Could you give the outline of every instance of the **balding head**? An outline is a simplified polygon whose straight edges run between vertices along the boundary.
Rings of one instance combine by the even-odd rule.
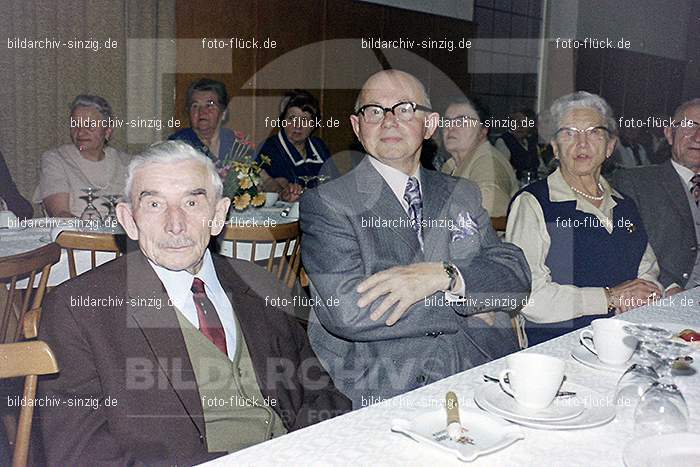
[[[408,73],[397,70],[384,70],[373,75],[367,80],[359,94],[355,107],[355,114],[350,117],[354,132],[368,153],[381,162],[412,176],[418,168],[422,142],[432,136],[437,126],[439,114],[421,109],[431,107],[425,88],[419,80]],[[376,105],[385,109],[394,107],[398,103],[411,103],[419,105],[410,120],[399,119],[393,112],[385,112],[383,120],[377,123],[368,122],[359,110],[368,105]]]

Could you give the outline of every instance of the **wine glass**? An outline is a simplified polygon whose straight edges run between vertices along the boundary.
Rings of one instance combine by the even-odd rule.
[[[630,366],[621,377],[616,386],[615,402],[617,406],[617,419],[623,422],[631,422],[634,417],[635,410],[642,396],[659,378],[659,376],[653,365],[646,362],[639,362]]]
[[[671,383],[657,381],[643,394],[635,410],[634,417],[634,435],[638,438],[662,434],[683,432],[687,431],[689,415],[686,401],[676,385]]]
[[[84,225],[91,229],[98,227],[102,220],[100,213],[94,205],[93,202],[97,197],[97,193],[101,190],[93,187],[86,188],[80,190],[86,193],[87,205],[81,215],[80,219]]]
[[[307,188],[311,188],[308,184],[317,177],[308,175],[303,175],[298,177],[303,183],[303,188],[305,192]]]
[[[122,196],[118,194],[108,194],[101,197],[106,200],[108,204],[108,211],[107,215],[104,219],[103,222],[106,227],[113,230],[117,228],[118,224],[118,220],[116,216],[115,207],[118,201]]]

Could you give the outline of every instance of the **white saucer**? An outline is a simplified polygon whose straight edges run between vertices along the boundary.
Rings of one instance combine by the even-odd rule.
[[[629,443],[625,448],[623,454],[623,459],[625,466],[632,467],[686,467],[697,466],[700,455],[700,435],[692,433],[674,433],[637,439]]]
[[[574,401],[578,401],[583,404],[583,412],[578,416],[571,419],[560,421],[530,421],[514,417],[500,416],[515,423],[532,428],[550,430],[564,430],[585,429],[595,427],[606,424],[614,419],[616,412],[616,407],[612,397],[606,397],[601,394],[586,387],[571,383],[564,383],[562,390],[577,392],[576,398],[570,398]],[[480,393],[485,390],[483,386],[476,390],[474,400],[478,406],[487,411],[491,412],[492,408],[489,404],[485,403]]]
[[[620,373],[625,371],[634,363],[631,359],[624,363],[619,365],[613,365],[603,362],[594,354],[587,349],[582,345],[576,344],[571,352],[571,356],[583,365],[596,369]]]
[[[460,407],[460,417],[471,441],[470,443],[459,443],[452,440],[446,433],[446,413],[444,409],[434,410],[424,413],[411,420],[397,419],[392,420],[391,431],[404,434],[418,442],[450,453],[463,461],[472,461],[479,456],[491,453],[504,448],[516,441],[525,437],[520,428],[501,419],[474,408]]]
[[[562,421],[571,419],[580,415],[584,410],[582,401],[578,401],[575,396],[563,398],[555,398],[552,404],[547,408],[540,410],[534,410],[525,408],[518,404],[514,398],[504,392],[498,384],[490,383],[485,383],[476,391],[480,400],[480,406],[484,407],[490,412],[507,419],[516,419],[535,422],[540,421],[545,422]]]

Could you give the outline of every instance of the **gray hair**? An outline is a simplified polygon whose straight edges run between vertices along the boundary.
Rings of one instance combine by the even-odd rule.
[[[417,104],[423,105],[427,107],[432,108],[431,102],[426,89],[423,83],[419,79],[412,75],[406,72],[400,70],[392,69],[383,70],[383,72],[396,75],[403,75],[414,80],[418,86],[419,94],[419,100],[421,96],[423,98],[423,102],[417,102]],[[358,113],[357,112],[361,106],[361,99],[363,95],[364,86],[363,84],[363,88],[359,92],[354,105],[354,113]],[[368,78],[367,81],[377,74],[382,73],[382,72],[378,72]]]
[[[553,102],[548,110],[540,117],[538,125],[539,134],[544,141],[549,141],[553,139],[556,132],[559,128],[560,122],[568,112],[574,109],[587,108],[595,110],[604,118],[606,127],[612,135],[617,134],[617,126],[612,109],[606,101],[598,95],[583,91],[578,91],[560,97]]]
[[[72,102],[70,105],[70,114],[72,114],[77,107],[93,107],[100,113],[105,120],[113,119],[114,116],[112,108],[108,101],[101,96],[93,95],[78,95]]]
[[[686,112],[687,109],[694,106],[700,106],[700,98],[695,98],[688,101],[681,103],[675,110],[673,114],[673,119],[674,121]]]
[[[155,163],[166,164],[171,164],[184,161],[194,161],[204,165],[209,175],[217,200],[221,199],[223,192],[223,184],[211,159],[207,157],[201,152],[183,141],[165,141],[152,144],[140,154],[132,158],[127,170],[127,175],[124,193],[124,202],[131,204],[130,196],[133,183],[134,175],[138,169],[147,164]]]

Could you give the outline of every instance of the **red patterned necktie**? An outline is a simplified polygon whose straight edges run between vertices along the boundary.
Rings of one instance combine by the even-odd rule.
[[[222,352],[227,355],[227,349],[225,333],[215,307],[206,295],[204,282],[200,279],[195,277],[193,281],[191,289],[195,306],[197,311],[200,332],[206,337]]]
[[[693,196],[695,200],[696,206],[700,204],[700,174],[695,174],[691,179],[692,187],[690,191]]]

